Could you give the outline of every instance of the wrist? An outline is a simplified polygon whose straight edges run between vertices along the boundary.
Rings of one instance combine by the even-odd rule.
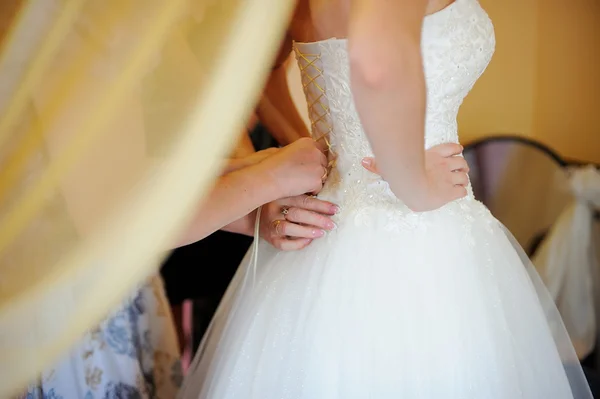
[[[244,167],[244,163],[243,159],[235,158],[228,158],[226,162],[226,165],[224,169],[220,175],[224,175],[228,173],[234,172]]]
[[[269,162],[261,162],[246,168],[260,180],[260,186],[261,196],[263,200],[260,205],[265,204],[286,196],[280,183],[280,179],[274,168],[270,167]]]
[[[256,214],[256,209],[236,221],[228,225],[221,229],[222,230],[234,233],[241,234],[249,236],[254,236],[254,230]]]
[[[428,189],[427,176],[426,171],[412,174],[412,176],[404,181],[395,182],[395,184],[390,184],[390,188],[398,198],[407,204],[413,204],[419,201],[425,197]]]

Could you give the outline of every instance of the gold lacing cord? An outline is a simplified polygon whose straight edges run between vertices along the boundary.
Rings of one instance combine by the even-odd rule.
[[[328,154],[332,156],[328,164],[328,173],[336,164],[337,157],[332,148],[330,137],[333,128],[328,119],[330,112],[329,106],[320,100],[326,97],[326,90],[317,81],[318,78],[323,76],[323,70],[314,64],[321,59],[321,54],[305,54],[300,52],[296,46],[294,48],[298,58],[306,62],[305,63],[299,62],[299,66],[302,79],[302,85],[307,98],[309,112],[309,116],[311,121],[311,132],[321,131],[317,128],[317,124],[326,126],[325,132],[313,138],[317,142],[324,142],[326,146]],[[311,86],[316,87],[320,94],[311,98],[312,92],[307,89]],[[309,68],[317,73],[313,76],[308,74]]]

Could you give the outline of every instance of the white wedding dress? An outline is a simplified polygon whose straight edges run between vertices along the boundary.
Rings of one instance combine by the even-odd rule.
[[[539,399],[592,398],[583,373],[555,307],[522,251],[501,225],[472,194],[432,212],[414,213],[393,195],[385,181],[361,168],[361,158],[373,155],[352,100],[346,39],[330,39],[313,43],[295,44],[316,137],[327,133],[337,163],[320,196],[341,206],[341,211],[335,218],[338,228],[299,252],[279,252],[263,241],[257,247],[256,271],[250,253],[228,290],[190,370],[179,397],[187,399]],[[456,119],[459,106],[492,57],[495,44],[493,25],[476,0],[459,0],[424,20],[422,48],[428,92],[426,123],[426,146],[458,141]]]

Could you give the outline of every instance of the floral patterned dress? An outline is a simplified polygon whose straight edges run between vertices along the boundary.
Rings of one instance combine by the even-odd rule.
[[[178,344],[163,286],[159,277],[154,277],[132,296],[110,317],[106,319],[95,329],[87,333],[79,344],[57,365],[43,374],[35,385],[30,386],[22,398],[34,399],[171,399],[175,397],[182,381],[182,374]]]

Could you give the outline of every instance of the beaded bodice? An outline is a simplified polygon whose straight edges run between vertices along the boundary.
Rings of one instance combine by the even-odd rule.
[[[353,202],[360,207],[361,199],[371,204],[378,200],[398,205],[386,184],[377,177],[362,168],[361,158],[373,155],[353,102],[351,90],[347,41],[343,39],[329,39],[312,43],[295,43],[295,53],[301,72],[305,94],[308,104],[313,138],[327,141],[331,148],[330,158],[334,167],[324,193],[335,194],[346,193],[345,198],[333,198],[343,206]],[[425,18],[422,33],[422,51],[427,90],[427,104],[425,137],[426,147],[447,142],[458,142],[457,125],[457,114],[463,100],[487,66],[494,52],[495,42],[493,26],[487,15],[476,0],[457,0],[446,8]]]

